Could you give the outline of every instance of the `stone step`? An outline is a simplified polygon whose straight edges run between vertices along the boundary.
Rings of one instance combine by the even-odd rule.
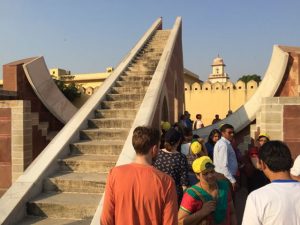
[[[43,217],[61,218],[70,219],[91,219],[93,216],[101,198],[101,194],[91,194],[69,193],[42,193],[38,197],[27,203],[27,213],[31,215]]]
[[[121,94],[107,94],[106,98],[107,98],[108,101],[142,101],[144,97],[145,94],[141,93],[142,94],[137,94],[133,93],[127,94],[123,93]]]
[[[141,76],[133,75],[129,75],[125,76],[124,75],[120,76],[120,81],[139,81],[150,80],[152,79],[152,75],[145,75]],[[152,74],[154,73],[153,71]]]
[[[158,60],[156,61],[149,62],[139,61],[133,61],[133,62],[128,65],[130,66],[135,66],[139,68],[147,68],[155,70],[157,66],[158,62]]]
[[[157,55],[161,55],[163,51],[163,47],[165,46],[158,47],[157,45],[157,47],[151,46],[147,46],[147,47],[143,49],[138,53],[141,54],[145,54],[152,53]]]
[[[126,118],[130,118],[134,119],[136,115],[137,111],[137,109],[132,109],[133,108],[129,109],[97,109],[95,112],[95,117],[98,118],[119,118],[123,117]]]
[[[95,129],[81,130],[80,133],[81,140],[109,140],[113,139],[120,140],[124,140],[127,138],[129,130],[128,128],[107,128],[103,129]]]
[[[143,56],[137,56],[133,59],[132,63],[139,63],[144,62],[144,63],[148,62],[150,63],[154,63],[158,64],[158,63],[160,59],[160,57],[157,57],[153,58],[155,57]]]
[[[142,86],[140,87],[114,87],[111,89],[111,93],[114,94],[131,94],[129,93],[133,94],[135,93],[136,94],[145,94],[148,88],[148,86]]]
[[[133,119],[117,118],[102,118],[100,119],[92,119],[88,120],[88,124],[89,128],[131,128],[133,121]]]
[[[137,64],[142,64],[157,65],[160,59],[160,57],[157,59],[155,59],[147,57],[147,60],[146,60],[143,58],[140,57],[136,57],[132,60],[134,61],[131,61],[130,65],[132,65],[136,63]]]
[[[137,57],[141,56],[146,57],[156,58],[160,58],[160,57],[162,54],[162,52],[140,52],[142,53],[138,53],[137,56]]]
[[[139,107],[141,103],[140,101],[126,101],[128,102],[120,101],[102,101],[101,104],[101,109],[135,109],[139,108]]]
[[[84,220],[65,219],[41,217],[28,216],[22,220],[23,221],[17,224],[20,225],[68,225],[90,225],[92,220],[92,218]]]
[[[154,75],[155,70],[151,72],[151,75],[149,71],[149,73],[146,73],[138,71],[131,71],[125,70],[127,71],[123,71],[120,77],[126,76],[127,77],[145,77],[143,76],[147,77],[151,76],[152,77],[153,73]],[[122,81],[121,78],[120,81]],[[146,80],[147,82],[147,79]]]
[[[152,80],[145,80],[143,81],[116,81],[116,86],[120,87],[129,86],[129,87],[133,86],[137,87],[142,86],[149,86],[149,85],[151,81]],[[125,73],[128,74],[128,71]],[[137,75],[141,75],[139,74],[134,74]]]
[[[161,40],[155,39],[154,41],[150,42],[149,41],[145,47],[146,48],[164,48],[165,44],[166,46],[167,39]]]
[[[97,155],[118,155],[120,154],[124,144],[125,140],[110,140],[106,141],[84,141],[76,143],[71,144],[70,146],[70,150],[71,154],[76,155],[82,154]]]
[[[168,38],[170,33],[166,33],[168,32],[164,33],[157,33],[151,38],[151,42],[164,41],[166,41]]]
[[[65,172],[61,172],[44,180],[43,188],[44,192],[66,192],[89,193],[97,193],[99,194],[104,192],[106,179],[108,174],[106,173],[79,173]]]
[[[145,62],[151,61],[149,62],[158,61],[159,61],[161,57],[162,56],[154,56],[143,54],[142,55],[138,55],[134,57],[134,60],[141,60]]]
[[[117,162],[118,156],[112,155],[73,155],[75,156],[70,156],[66,158],[58,160],[58,161],[61,171],[63,171],[88,172],[93,173],[93,172],[100,173],[104,173],[108,172],[111,168],[115,166],[116,162]]]
[[[146,75],[150,75],[155,71],[156,65],[155,67],[153,66],[152,68],[148,67],[148,68],[144,66],[140,65],[137,66],[133,65],[128,67],[127,66],[126,71],[135,72],[142,73]]]
[[[156,36],[157,37],[154,36],[149,42],[149,43],[154,44],[166,43],[168,39],[169,36],[163,36],[165,37],[160,36],[162,37]]]
[[[165,29],[163,30],[157,30],[154,36],[159,37],[169,36],[169,35],[171,32],[171,30]]]
[[[152,70],[145,71],[139,70],[141,71],[137,70],[133,71],[134,70],[128,70],[128,69],[124,71],[123,74],[136,76],[139,75],[137,76],[149,75],[153,75],[154,71]]]

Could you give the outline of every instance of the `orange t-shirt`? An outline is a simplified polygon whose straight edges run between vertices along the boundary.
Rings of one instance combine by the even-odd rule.
[[[169,175],[163,173],[151,166],[150,166],[133,163],[116,167],[111,170],[108,177],[105,192],[104,202],[101,220],[101,225],[138,225],[142,224],[161,225],[178,225],[178,211],[177,196],[174,181]]]

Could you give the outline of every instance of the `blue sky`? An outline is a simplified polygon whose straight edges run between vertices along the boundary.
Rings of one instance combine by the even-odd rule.
[[[44,56],[49,68],[60,67],[76,73],[103,72],[108,66],[116,66],[158,17],[163,16],[163,25],[165,29],[171,28],[177,16],[181,16],[183,23],[183,41],[184,63],[185,67],[199,75],[201,80],[206,80],[208,75],[211,71],[211,65],[213,58],[220,54],[227,66],[226,71],[233,81],[245,74],[255,74],[263,75],[269,63],[274,44],[300,46],[300,1],[284,0],[254,0],[250,1],[230,0],[154,0],[150,1],[138,0],[85,0],[0,0],[0,25],[1,29],[0,42],[0,80],[2,76],[2,65],[12,61],[34,56]]]

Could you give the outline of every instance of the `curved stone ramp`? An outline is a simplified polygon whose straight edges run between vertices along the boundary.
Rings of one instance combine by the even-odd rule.
[[[57,161],[70,153],[69,145],[79,140],[80,130],[85,129],[87,126],[88,119],[95,118],[95,111],[98,107],[101,101],[105,100],[106,94],[110,92],[113,85],[134,59],[154,33],[162,27],[162,19],[158,18],[150,28],[137,43],[120,62],[119,64],[110,76],[103,84],[78,111],[48,145],[43,151],[31,164],[25,171],[24,174],[19,177],[0,199],[0,224],[7,225],[15,224],[26,216],[26,203],[34,197],[40,194],[43,187],[43,180],[56,171],[57,171],[58,167]],[[99,224],[99,219],[96,223]]]
[[[44,57],[38,57],[23,65],[24,70],[27,78],[32,88],[38,97],[48,110],[60,121],[65,125],[76,112],[77,112],[77,108],[67,99],[59,89],[51,77],[48,69],[45,62]]]
[[[273,51],[272,56],[267,70],[263,79],[259,87],[252,97],[242,106],[235,112],[227,118],[224,119],[213,125],[194,131],[194,134],[198,134],[199,136],[204,137],[208,136],[211,130],[217,128],[222,124],[228,123],[234,126],[236,132],[240,131],[252,122],[256,117],[256,113],[260,110],[261,106],[262,99],[265,97],[273,97],[278,89],[281,83],[285,73],[287,66],[289,56],[287,52],[283,51],[278,45],[273,45]]]

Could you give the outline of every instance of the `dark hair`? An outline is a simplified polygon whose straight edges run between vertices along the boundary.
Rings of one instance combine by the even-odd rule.
[[[183,136],[192,136],[193,134],[192,129],[187,127],[185,127],[181,130],[183,130]]]
[[[160,136],[160,131],[156,128],[147,127],[143,126],[139,126],[138,128],[137,126],[133,132],[132,140],[132,144],[137,154],[144,155],[148,154],[150,150],[150,148],[154,146],[159,144]]]
[[[225,124],[221,126],[220,130],[221,132],[225,132],[227,128],[228,129],[234,129],[234,127],[230,124]]]
[[[289,171],[293,164],[293,162],[290,151],[287,145],[281,141],[270,141],[266,143],[260,148],[258,155],[259,159],[263,161],[268,167],[271,171],[276,172],[285,171]]]
[[[214,145],[215,144],[212,139],[213,139],[213,136],[217,133],[219,135],[219,139],[221,136],[221,132],[217,129],[213,129],[210,133],[208,139],[208,141],[206,141],[212,145]]]
[[[200,136],[196,134],[193,134],[192,139],[196,139],[200,138]]]
[[[182,138],[182,134],[174,128],[171,128],[166,132],[165,137],[165,147],[167,143],[168,144],[171,146],[175,146]]]

